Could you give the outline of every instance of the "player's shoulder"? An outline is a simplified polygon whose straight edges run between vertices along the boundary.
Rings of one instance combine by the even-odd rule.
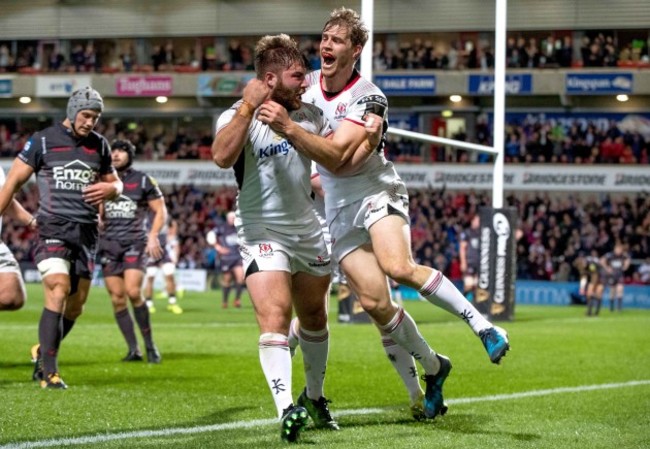
[[[386,97],[382,90],[376,85],[371,81],[364,77],[360,75],[354,80],[353,80],[349,86],[350,91],[356,96],[369,95],[378,95],[386,99]]]
[[[299,112],[301,112],[301,111],[309,116],[315,117],[319,117],[323,116],[323,110],[319,107],[314,104],[305,102],[302,102],[302,106]]]
[[[306,79],[308,83],[309,86],[316,86],[320,84],[320,82],[321,70],[319,69],[311,72],[306,75]]]
[[[101,134],[96,131],[91,131],[84,141],[85,145],[103,149],[110,149],[110,144],[108,141],[108,139]]]

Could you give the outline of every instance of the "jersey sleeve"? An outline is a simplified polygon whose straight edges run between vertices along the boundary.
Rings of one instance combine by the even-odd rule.
[[[349,107],[345,119],[360,124],[364,123],[366,114],[373,113],[385,119],[386,119],[388,105],[386,97],[378,93],[374,93],[372,94],[364,95],[352,102],[351,106]]]
[[[42,142],[39,133],[35,133],[26,143],[21,151],[17,156],[20,160],[33,168],[36,173],[41,166],[43,153]]]
[[[148,201],[164,197],[161,191],[157,181],[152,177],[143,173],[144,187],[144,198]]]
[[[116,171],[112,164],[111,148],[109,142],[104,137],[100,137],[101,141],[101,156],[99,174],[102,175],[115,173]]]
[[[215,134],[225,127],[233,119],[235,112],[236,114],[237,109],[241,103],[241,100],[237,102],[227,110],[222,113],[219,117],[217,121],[216,127]]]
[[[323,137],[326,137],[333,133],[333,130],[330,125],[329,120],[325,116],[322,110],[319,109],[317,117],[318,117],[318,127],[319,131],[318,134]]]

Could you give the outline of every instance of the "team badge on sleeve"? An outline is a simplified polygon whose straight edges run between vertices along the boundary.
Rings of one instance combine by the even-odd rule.
[[[357,105],[365,105],[365,114],[369,113],[373,113],[381,117],[385,118],[388,106],[386,98],[380,95],[367,95],[357,101]]]

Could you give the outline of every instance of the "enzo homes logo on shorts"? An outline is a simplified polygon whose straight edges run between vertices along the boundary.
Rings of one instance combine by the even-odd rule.
[[[94,182],[95,178],[95,171],[85,163],[79,160],[75,160],[65,165],[53,168],[53,178],[55,182],[55,188],[61,190],[81,190],[85,187]]]

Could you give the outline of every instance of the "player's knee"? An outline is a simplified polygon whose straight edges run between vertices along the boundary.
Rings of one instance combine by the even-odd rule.
[[[407,284],[411,283],[415,273],[416,267],[415,263],[406,261],[400,262],[402,261],[393,260],[395,261],[390,261],[383,266],[385,274],[398,283],[402,284],[406,283]]]
[[[324,329],[327,325],[327,312],[323,307],[322,310],[318,310],[312,311],[315,313],[309,313],[304,316],[300,316],[300,322],[302,327],[309,330],[319,330]]]
[[[16,273],[0,273],[0,310],[12,311],[22,308],[26,300],[26,296],[24,286],[20,274]]]
[[[154,278],[156,275],[158,271],[158,268],[154,266],[155,267],[147,267],[146,270],[146,277],[149,278]]]
[[[394,307],[390,300],[387,298],[381,298],[371,295],[363,294],[358,297],[361,306],[374,320],[383,322],[388,315],[390,315]]]
[[[126,289],[126,296],[130,299],[128,300],[134,301],[138,299],[142,296],[142,292],[140,287],[136,285],[137,286],[128,286]]]
[[[7,311],[13,311],[18,310],[24,306],[25,302],[24,295],[11,296],[11,295],[4,294],[0,296],[0,310]]]
[[[127,303],[127,299],[126,295],[122,294],[114,294],[112,295],[111,296],[111,300],[114,310],[117,312],[124,309],[126,307]]]
[[[78,302],[68,302],[66,305],[64,316],[68,319],[73,321],[77,319],[82,313],[84,308],[82,303]]]

